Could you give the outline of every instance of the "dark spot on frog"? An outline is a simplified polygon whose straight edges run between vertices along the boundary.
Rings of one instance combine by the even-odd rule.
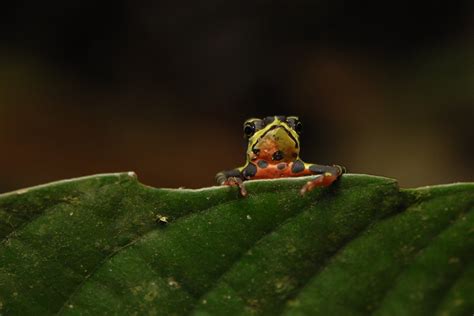
[[[309,168],[310,172],[311,170],[312,172],[317,174],[321,174],[325,172],[325,170],[324,166],[315,165],[311,165]]]
[[[255,176],[255,175],[257,172],[257,167],[253,163],[249,163],[242,172],[242,174],[244,177],[245,178],[249,178]]]
[[[293,163],[291,171],[295,174],[303,171],[305,167],[303,162],[300,160],[298,160]]]
[[[268,162],[264,160],[259,160],[257,164],[258,164],[258,167],[263,168],[261,169],[267,168],[268,164]]]
[[[277,166],[277,167],[279,170],[283,170],[287,167],[287,163],[279,163]]]
[[[283,152],[279,150],[277,151],[273,154],[272,159],[277,161],[282,160],[284,156],[283,157]]]
[[[265,117],[264,120],[263,119],[265,125],[267,125],[271,123],[275,120],[275,117],[273,116],[267,116],[269,117]]]

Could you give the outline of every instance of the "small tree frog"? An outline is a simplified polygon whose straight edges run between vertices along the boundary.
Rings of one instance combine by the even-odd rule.
[[[302,124],[297,116],[269,116],[262,119],[254,118],[249,119],[244,122],[244,135],[248,142],[247,153],[246,152],[247,160],[244,166],[230,170],[219,172],[216,176],[217,183],[221,185],[238,186],[242,196],[246,196],[247,192],[242,181],[254,179],[265,179],[287,177],[296,177],[310,175],[316,175],[316,177],[304,185],[300,191],[302,195],[316,187],[329,186],[346,172],[345,168],[337,165],[330,166],[307,163],[303,162],[299,157],[300,149],[300,142],[299,137],[302,131]]]

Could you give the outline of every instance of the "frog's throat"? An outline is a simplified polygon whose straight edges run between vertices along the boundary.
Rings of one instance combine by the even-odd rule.
[[[251,147],[252,152],[254,150],[256,145],[259,144],[262,139],[266,137],[266,136],[269,132],[279,128],[283,129],[286,133],[289,138],[293,141],[295,145],[295,149],[298,149],[299,147],[299,143],[298,141],[292,134],[288,129],[281,125],[276,125],[270,128],[261,135],[254,141]]]

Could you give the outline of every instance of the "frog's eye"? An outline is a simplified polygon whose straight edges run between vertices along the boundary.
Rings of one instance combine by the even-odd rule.
[[[294,116],[291,116],[287,118],[287,122],[291,127],[294,130],[299,134],[301,134],[303,127],[302,123],[299,121],[298,117]]]
[[[296,121],[298,122],[295,122],[295,125],[294,130],[299,134],[301,134],[303,127],[302,123],[300,121]]]
[[[251,137],[255,132],[255,126],[253,122],[249,122],[244,125],[244,135],[247,137]]]

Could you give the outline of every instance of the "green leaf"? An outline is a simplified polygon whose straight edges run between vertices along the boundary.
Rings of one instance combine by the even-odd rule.
[[[218,187],[197,190],[177,189],[155,189],[141,185],[131,173],[102,175],[60,182],[6,194],[0,196],[0,315],[81,314],[85,315],[110,314],[164,315],[171,314],[219,315],[232,314],[339,315],[351,314],[406,315],[470,315],[474,310],[474,184],[457,184],[400,191],[395,180],[363,175],[345,175],[332,187],[314,190],[302,197],[297,193],[308,178],[297,178],[247,182],[248,197],[240,198],[236,188]]]

